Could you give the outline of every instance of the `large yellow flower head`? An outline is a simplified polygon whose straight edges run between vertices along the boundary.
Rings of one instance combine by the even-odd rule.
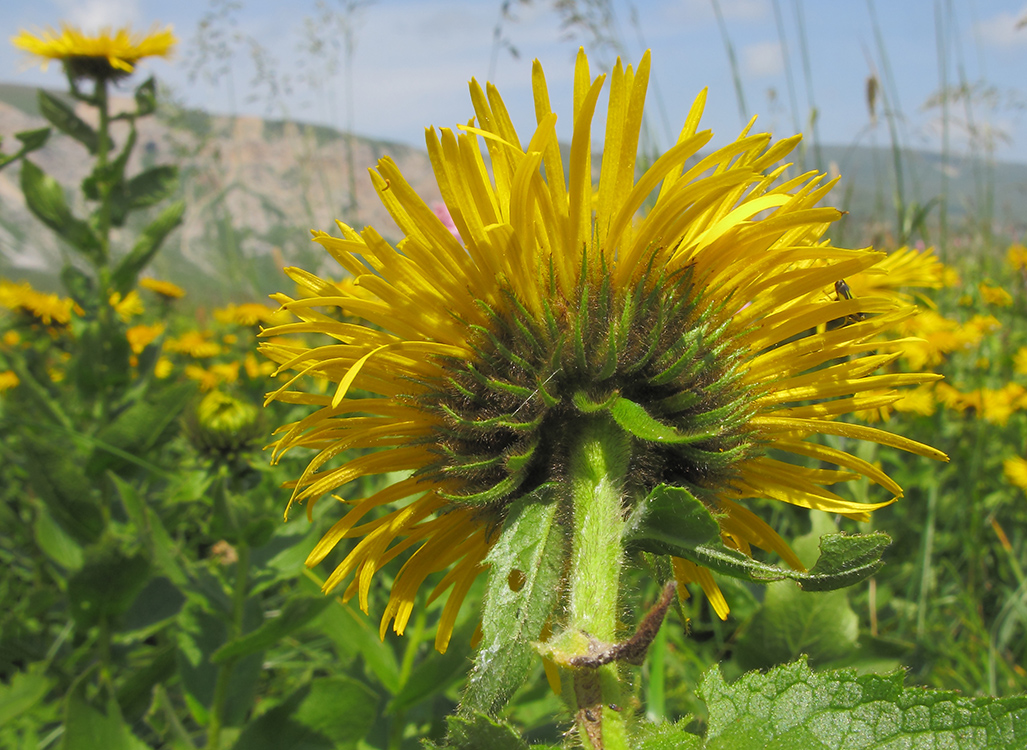
[[[347,582],[344,597],[357,596],[366,612],[371,579],[386,563],[404,555],[381,626],[403,632],[422,582],[445,570],[430,598],[448,592],[435,646],[447,645],[460,603],[482,569],[511,504],[544,485],[561,487],[568,469],[568,444],[594,414],[607,415],[631,436],[624,509],[660,482],[686,488],[715,515],[724,545],[747,555],[753,546],[778,553],[793,568],[802,566],[787,544],[746,505],[749,500],[766,498],[858,518],[891,501],[867,505],[845,499],[828,487],[864,476],[897,498],[901,488],[878,467],[815,439],[821,435],[846,436],[943,459],[938,451],[888,432],[839,420],[845,414],[892,403],[902,395],[894,388],[934,380],[934,374],[873,373],[897,358],[903,343],[878,336],[915,313],[893,297],[840,295],[834,284],[880,263],[881,253],[833,247],[821,237],[840,211],[816,205],[831,187],[815,172],[788,178],[780,162],[800,141],[747,132],[722,148],[700,154],[713,135],[698,128],[706,93],[696,99],[676,144],[639,176],[635,162],[651,59],[612,72],[599,182],[592,182],[592,120],[606,75],[593,79],[583,51],[576,61],[570,162],[563,164],[542,67],[533,65],[536,130],[522,142],[495,87],[469,84],[476,119],[457,129],[427,130],[427,147],[441,193],[461,240],[410,186],[390,158],[383,158],[370,178],[404,236],[393,246],[371,227],[359,231],[340,223],[341,238],[317,231],[314,237],[354,279],[360,295],[294,267],[286,271],[309,296],[274,296],[298,321],[265,330],[267,336],[325,334],[331,344],[266,343],[265,354],[297,375],[268,398],[318,407],[309,417],[280,428],[274,455],[300,445],[320,451],[296,483],[292,501],[308,503],[338,489],[348,510],[309,556],[314,566],[345,538],[357,541],[325,583],[326,591]],[[722,617],[728,608],[708,569],[677,557],[671,561],[679,583],[698,582]],[[354,479],[389,472],[409,472],[409,476],[365,498],[351,496]],[[336,385],[326,396],[289,389],[302,374],[327,378]],[[837,468],[806,468],[811,459]],[[338,459],[353,448],[360,457]]]
[[[138,61],[146,57],[168,57],[177,42],[170,26],[162,29],[155,26],[145,33],[133,31],[127,27],[114,30],[106,28],[93,35],[86,34],[79,29],[63,23],[59,32],[49,27],[34,34],[24,30],[10,39],[13,45],[40,59],[44,71],[51,60],[61,61],[73,78],[87,77],[100,80],[119,78],[131,73]]]

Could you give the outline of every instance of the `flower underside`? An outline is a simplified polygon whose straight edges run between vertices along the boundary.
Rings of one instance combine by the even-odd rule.
[[[278,431],[274,457],[299,445],[319,452],[294,486],[293,502],[314,502],[364,476],[406,471],[408,476],[366,497],[343,500],[349,509],[311,553],[307,565],[317,565],[344,539],[356,540],[324,584],[327,590],[348,581],[343,597],[359,596],[364,611],[376,571],[403,557],[381,625],[403,632],[421,584],[442,573],[430,598],[449,592],[435,644],[444,650],[461,601],[480,572],[510,505],[543,485],[559,486],[566,480],[570,438],[591,418],[602,417],[630,434],[630,463],[624,490],[625,511],[656,485],[677,485],[699,499],[717,519],[723,546],[748,556],[755,546],[802,567],[786,543],[745,504],[752,499],[771,499],[860,519],[902,494],[898,484],[872,463],[816,439],[820,434],[866,441],[944,459],[928,446],[839,417],[896,402],[901,387],[934,380],[934,374],[887,372],[907,341],[881,337],[916,312],[879,281],[862,282],[886,257],[881,253],[835,247],[820,238],[841,212],[816,205],[832,187],[813,172],[788,178],[779,163],[799,141],[745,133],[727,146],[698,156],[713,135],[697,131],[705,96],[698,97],[676,145],[638,176],[635,163],[649,63],[614,69],[599,184],[592,185],[590,123],[604,79],[592,79],[582,53],[575,72],[574,131],[569,164],[563,164],[541,66],[533,72],[538,129],[523,147],[497,90],[471,84],[477,127],[427,132],[428,155],[458,238],[409,184],[391,160],[384,157],[370,178],[404,237],[394,247],[371,227],[359,231],[340,223],[341,237],[313,234],[351,278],[343,283],[287,268],[301,292],[274,298],[299,321],[268,328],[264,353],[295,376],[268,397],[318,409]],[[729,609],[708,569],[675,556],[671,563],[679,584],[698,582],[722,618]],[[847,500],[830,487],[861,476],[885,489],[893,497],[871,505]],[[335,383],[333,394],[289,390],[306,373]],[[316,347],[288,335],[327,334],[332,343]]]
[[[665,481],[686,486],[697,496],[730,482],[733,464],[757,453],[747,423],[752,414],[750,390],[739,385],[741,353],[725,324],[713,322],[713,309],[703,309],[688,267],[670,276],[649,267],[630,289],[613,290],[608,273],[583,273],[574,299],[545,298],[542,319],[537,319],[506,289],[505,315],[480,302],[489,323],[469,326],[473,359],[443,362],[446,378],[426,385],[426,392],[415,399],[418,407],[437,416],[439,422],[424,444],[439,458],[418,473],[433,480],[456,480],[456,489],[442,494],[454,504],[477,507],[484,517],[502,519],[504,505],[546,483],[564,481],[568,444],[581,421],[615,400],[644,406],[658,432],[650,441],[637,440],[631,459],[629,496]]]

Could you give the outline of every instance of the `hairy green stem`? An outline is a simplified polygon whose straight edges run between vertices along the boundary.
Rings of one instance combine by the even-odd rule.
[[[570,454],[569,481],[574,513],[570,579],[568,628],[591,640],[610,642],[616,640],[619,583],[623,557],[621,536],[624,523],[623,484],[630,458],[631,439],[611,419],[590,418],[581,423]],[[573,692],[569,691],[582,745],[593,750],[619,750],[627,748],[627,730],[620,711],[621,693],[616,662],[596,668],[582,668],[572,672]]]

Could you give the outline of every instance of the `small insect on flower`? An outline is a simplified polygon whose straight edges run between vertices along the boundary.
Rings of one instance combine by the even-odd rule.
[[[839,279],[834,284],[837,301],[848,300],[854,300],[855,296],[852,292],[850,287],[844,279]],[[832,329],[864,321],[866,318],[866,314],[862,312],[854,312],[836,321],[832,321],[833,325],[828,326]]]

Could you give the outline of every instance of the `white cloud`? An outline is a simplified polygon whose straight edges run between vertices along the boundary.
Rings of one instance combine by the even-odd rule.
[[[139,13],[138,0],[56,0],[62,18],[88,33],[94,33],[105,27],[115,28],[138,25]]]
[[[1002,48],[1009,48],[1027,44],[1027,27],[1018,27],[1019,23],[1027,17],[1027,3],[1018,12],[1014,13],[1004,11],[981,21],[975,25],[975,34],[981,43]]]
[[[784,65],[781,46],[779,42],[764,41],[745,46],[742,50],[742,66],[743,74],[754,78],[773,76],[782,73]]]

